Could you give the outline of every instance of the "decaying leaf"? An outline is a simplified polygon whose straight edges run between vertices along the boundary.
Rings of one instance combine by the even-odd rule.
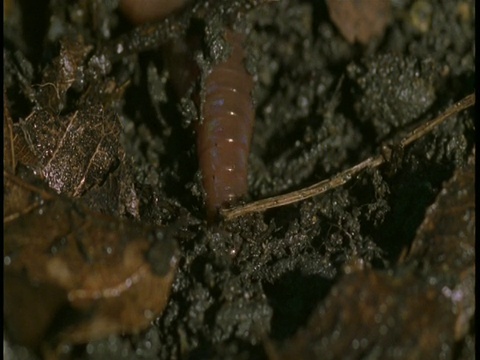
[[[120,220],[95,213],[84,207],[28,183],[6,172],[5,196],[4,241],[5,320],[7,329],[11,337],[20,343],[35,347],[46,341],[56,343],[82,343],[114,334],[135,333],[147,327],[153,319],[161,313],[167,302],[177,262],[175,243],[165,230]]]
[[[454,101],[472,92],[475,70],[474,37],[475,21],[474,1],[454,0],[438,1],[428,17],[428,32],[418,31],[405,18],[418,1],[391,1],[394,20],[379,42],[371,40],[365,47],[350,43],[335,32],[324,1],[311,0],[261,1],[190,1],[187,9],[162,21],[133,29],[118,8],[118,1],[86,0],[78,1],[10,1],[4,36],[5,90],[15,131],[23,138],[19,120],[38,110],[68,121],[72,115],[98,104],[117,113],[122,123],[120,163],[99,186],[93,185],[72,202],[74,217],[57,213],[56,226],[73,221],[70,240],[95,227],[83,226],[82,215],[91,220],[94,215],[79,202],[102,213],[127,215],[147,224],[172,224],[161,228],[164,238],[177,237],[181,258],[168,304],[149,330],[133,336],[112,336],[80,346],[61,346],[63,359],[170,359],[175,358],[266,359],[262,339],[283,343],[305,325],[315,306],[328,297],[335,285],[344,286],[323,319],[328,327],[339,307],[352,309],[347,314],[356,333],[338,320],[340,331],[330,326],[331,337],[321,328],[324,336],[317,346],[328,355],[331,345],[361,348],[348,354],[358,355],[366,341],[352,341],[352,334],[365,334],[370,345],[382,339],[409,338],[401,332],[404,322],[395,322],[399,329],[389,327],[388,316],[413,304],[428,317],[445,309],[446,325],[459,340],[454,351],[456,359],[472,359],[475,345],[466,305],[461,318],[452,316],[452,301],[465,291],[448,285],[438,300],[428,297],[439,293],[435,285],[429,293],[408,266],[423,275],[412,259],[398,267],[390,261],[399,257],[398,250],[410,245],[426,209],[445,180],[462,161],[474,143],[475,123],[471,110],[460,114],[402,153],[393,174],[369,170],[329,195],[208,227],[202,221],[202,191],[196,171],[194,128],[196,121],[194,106],[176,97],[172,88],[175,74],[166,67],[166,40],[181,43],[193,34],[201,44],[191,54],[205,73],[226,50],[222,30],[231,27],[246,34],[246,67],[256,80],[255,101],[256,123],[249,163],[249,201],[300,189],[346,169],[375,155],[385,136],[399,135],[425,120],[434,118]],[[78,256],[60,236],[42,257],[55,269],[55,282],[31,284],[31,271],[8,275],[9,302],[26,311],[24,326],[17,326],[21,335],[54,343],[87,333],[87,325],[106,317],[99,303],[112,300],[75,297],[78,303],[93,303],[90,312],[80,305],[74,309],[61,282],[65,260],[57,255],[64,246],[76,265]],[[21,205],[21,213],[11,203],[7,225],[53,206],[55,196],[26,176],[24,163],[40,175],[42,163],[29,164],[18,156],[17,176],[31,185],[20,187],[9,181],[4,191]],[[358,272],[348,275],[350,287],[339,273],[352,259],[365,267],[385,265],[390,272]],[[143,263],[168,265],[169,251],[162,251],[164,242],[159,241],[145,254]],[[26,348],[16,343],[11,326],[4,343],[14,358],[25,358]],[[361,303],[367,319],[372,319],[368,309],[386,309],[369,323],[359,323],[352,304]],[[446,335],[426,322],[420,340]],[[122,229],[117,220],[107,221],[99,215],[100,228]],[[371,288],[361,292],[354,280],[375,282],[378,295]],[[94,47],[83,59],[65,51]],[[122,289],[123,281],[105,282],[101,289]],[[119,294],[121,298],[143,293],[133,286]],[[117,243],[121,258],[139,259]],[[38,236],[53,226],[51,221],[30,233]],[[349,76],[346,64],[359,64],[359,72]],[[412,346],[395,348],[400,357],[406,357]],[[201,81],[191,84],[194,97],[202,91]],[[187,69],[177,60],[175,73],[184,74]],[[376,343],[357,357],[375,354]],[[16,261],[11,253],[5,259],[7,268]],[[415,66],[431,60],[432,70]],[[141,310],[140,299],[127,308]],[[53,300],[36,305],[32,298]],[[61,67],[62,57],[74,70]],[[393,69],[378,76],[374,69]],[[379,326],[387,318],[387,331]],[[452,343],[449,337],[443,344],[448,348]],[[430,75],[439,74],[439,82]],[[418,335],[418,326],[410,329]]]
[[[46,109],[53,114],[59,113],[65,107],[67,91],[74,85],[81,87],[84,82],[84,60],[93,47],[84,45],[81,38],[77,41],[70,39],[64,39],[60,43],[60,53],[46,68],[43,73],[42,83],[38,88],[36,97],[38,102]]]
[[[475,283],[475,153],[470,158],[467,168],[456,172],[451,180],[446,184],[437,200],[428,210],[405,262],[420,264],[424,273],[432,275],[439,279],[442,286],[442,295],[450,299],[451,309],[454,315],[455,321],[454,335],[456,340],[462,339],[470,329],[472,319],[475,313],[475,295],[474,291]]]
[[[102,183],[110,171],[118,165],[121,155],[119,139],[121,128],[117,115],[100,104],[91,104],[66,116],[56,116],[44,110],[34,110],[21,124],[21,128],[30,147],[40,160],[41,171],[50,186],[59,193],[65,193],[72,196],[79,196],[91,187]]]
[[[341,1],[335,0],[327,0],[328,9],[332,20],[346,40],[351,43],[357,41],[363,44],[367,44],[373,38],[378,38],[382,36],[386,28],[392,20],[391,11],[391,4],[389,0],[345,0]]]
[[[323,304],[314,312],[306,329],[299,331],[293,339],[287,342],[277,355],[272,352],[272,358],[335,359],[347,357],[351,359],[378,358],[452,358],[456,342],[461,341],[469,331],[475,310],[474,286],[475,282],[475,222],[474,155],[467,167],[457,171],[427,212],[426,216],[416,235],[411,252],[406,260],[390,271],[365,270],[346,275],[333,289]]]

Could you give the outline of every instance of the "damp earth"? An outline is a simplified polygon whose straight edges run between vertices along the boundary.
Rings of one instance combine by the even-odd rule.
[[[40,319],[8,316],[3,352],[9,359],[33,359],[51,356],[64,359],[289,359],[292,353],[311,358],[393,359],[416,358],[473,359],[475,351],[474,190],[475,123],[473,110],[462,111],[398,154],[394,163],[363,172],[348,183],[325,194],[290,205],[215,223],[207,223],[200,171],[196,155],[195,124],[199,114],[194,98],[202,93],[202,77],[229,53],[221,30],[230,26],[246,34],[246,67],[254,80],[255,125],[248,163],[248,196],[238,202],[248,202],[298,190],[330,177],[380,152],[382,144],[393,144],[415,126],[433,118],[475,89],[475,3],[470,0],[365,1],[361,11],[334,8],[333,1],[191,1],[165,18],[134,27],[115,1],[86,0],[78,2],[14,0],[4,2],[4,170],[6,203],[16,205],[5,221],[4,271],[16,271],[12,290],[21,285],[40,290],[13,294],[9,299],[14,314],[24,314],[21,307],[34,308],[39,302],[49,309],[31,344],[22,344],[22,335]],[[78,288],[85,289],[95,270],[101,272],[98,297],[107,304],[109,282],[115,282],[118,309],[146,314],[147,318],[86,333],[83,325],[100,323],[108,305],[80,304],[75,313],[61,311],[78,305],[66,295],[71,286],[52,286],[70,261],[89,263]],[[175,83],[193,59],[201,71],[184,94],[175,91]],[[188,59],[172,50],[194,34],[197,38]],[[37,278],[33,274],[48,263],[57,275]],[[111,266],[104,260],[112,252],[126,255]],[[64,248],[74,249],[63,255],[60,266],[55,255]],[[80,243],[99,250],[91,258]],[[148,295],[149,283],[158,287],[160,294]],[[93,303],[97,293],[85,290]],[[130,272],[131,263],[144,271]],[[337,17],[344,10],[344,25]],[[59,295],[58,301],[41,298]]]

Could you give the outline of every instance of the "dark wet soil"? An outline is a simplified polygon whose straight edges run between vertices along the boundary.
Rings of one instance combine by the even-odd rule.
[[[193,15],[191,6],[171,18],[171,27],[159,21],[135,31],[117,8],[117,1],[41,2],[24,0],[5,2],[4,39],[4,92],[15,127],[21,125],[30,114],[45,111],[63,120],[78,110],[84,117],[100,108],[116,114],[122,130],[115,159],[99,165],[101,173],[78,193],[70,189],[51,187],[92,210],[162,228],[179,245],[179,262],[167,307],[150,328],[137,334],[116,335],[86,344],[60,344],[61,357],[79,359],[247,359],[282,358],[301,350],[305,357],[320,355],[312,349],[316,340],[330,338],[320,349],[345,358],[402,358],[402,354],[421,354],[431,358],[471,359],[474,355],[474,321],[470,309],[460,322],[447,301],[435,292],[433,300],[428,294],[429,281],[415,282],[418,273],[407,269],[419,267],[430,245],[407,266],[403,262],[430,207],[454,173],[465,166],[474,149],[474,110],[461,112],[400,153],[396,162],[365,172],[343,186],[324,195],[268,211],[210,225],[205,222],[202,190],[196,156],[194,125],[197,111],[190,95],[179,96],[174,87],[176,72],[189,71],[188,60],[172,58],[171,42],[183,42],[191,32],[201,39],[193,54],[203,71],[225,54],[218,35],[226,25],[247,33],[248,68],[256,82],[254,97],[256,120],[249,163],[249,201],[301,189],[338,173],[379,152],[382,144],[397,140],[419,123],[433,118],[474,90],[475,66],[475,6],[472,0],[392,1],[390,24],[383,34],[361,44],[348,42],[331,20],[325,1],[284,0],[247,9],[236,2],[220,1]],[[394,324],[401,324],[401,311],[410,322],[428,306],[430,318],[441,318],[401,329],[413,332],[419,327],[443,340],[428,353],[423,342],[405,341],[398,345],[395,337],[367,331],[367,313],[378,306],[360,306],[356,312],[347,304],[359,302],[364,293],[365,301],[381,306],[385,296],[397,305],[385,308]],[[421,278],[449,279],[448,288],[472,289],[469,258],[460,266],[434,270]],[[348,350],[354,330],[334,319],[346,316],[355,324],[359,349],[363,332],[371,345],[360,351]],[[13,359],[35,358],[35,353],[10,340],[7,333],[6,355]],[[327,325],[316,338],[306,325],[316,321],[319,313],[327,318]],[[445,241],[454,241],[464,233],[461,228]],[[127,48],[121,57],[114,53],[119,44]],[[453,257],[459,253],[445,250],[440,256]],[[75,62],[71,73],[63,60]],[[56,83],[56,93],[48,89],[47,83]],[[345,343],[330,340],[345,335]],[[37,166],[44,166],[40,149]],[[191,92],[199,91],[199,85],[192,84]],[[33,131],[23,125],[23,133]],[[349,298],[336,298],[340,292]]]

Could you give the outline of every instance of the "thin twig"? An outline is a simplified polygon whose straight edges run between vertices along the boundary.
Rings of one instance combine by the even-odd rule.
[[[472,93],[456,103],[450,107],[438,117],[423,124],[418,127],[412,131],[400,142],[400,146],[404,147],[424,136],[448,118],[465,109],[475,104],[475,93]]]
[[[261,212],[271,208],[279,207],[297,202],[325,193],[346,183],[363,170],[375,168],[390,160],[389,156],[381,155],[373,156],[350,168],[337,174],[329,179],[323,180],[309,187],[285,194],[276,196],[227,209],[220,209],[220,215],[227,221],[246,214],[254,212]],[[409,133],[400,141],[398,146],[402,148],[423,137],[444,121],[453,115],[475,104],[475,93],[469,95],[450,107],[438,117],[419,126]]]

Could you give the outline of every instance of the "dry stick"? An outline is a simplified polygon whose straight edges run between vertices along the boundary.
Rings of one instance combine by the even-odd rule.
[[[268,198],[228,209],[219,210],[221,215],[227,221],[246,214],[254,212],[261,212],[265,210],[290,204],[310,198],[319,195],[344,184],[350,180],[356,175],[365,169],[372,169],[377,167],[390,160],[391,151],[387,151],[380,155],[373,156],[350,168],[333,176],[332,178],[324,180],[309,187],[300,190],[285,194]],[[469,95],[450,107],[438,117],[419,126],[409,133],[399,142],[398,147],[401,149],[424,136],[430,132],[437,126],[453,115],[471,106],[475,103],[475,93]]]

